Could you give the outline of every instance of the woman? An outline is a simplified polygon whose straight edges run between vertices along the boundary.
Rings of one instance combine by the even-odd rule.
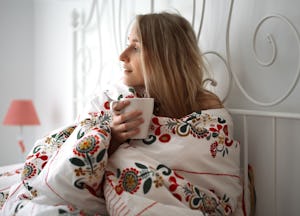
[[[151,97],[156,99],[155,115],[164,116],[175,118],[179,118],[196,111],[211,109],[222,108],[223,106],[221,102],[217,96],[203,88],[203,78],[205,71],[204,63],[197,43],[197,39],[189,22],[179,15],[165,13],[142,15],[137,16],[136,21],[131,30],[128,40],[128,47],[120,54],[120,59],[123,63],[124,74],[123,81],[125,85],[134,87],[137,93],[146,97]],[[116,146],[122,143],[139,132],[137,127],[144,121],[138,117],[142,112],[132,112],[114,116],[112,124],[113,134],[112,139]],[[128,101],[122,101],[112,109],[118,113],[128,105]]]
[[[184,215],[200,215],[204,214],[217,215],[242,214],[240,198],[242,193],[239,174],[239,144],[231,138],[232,130],[231,119],[218,97],[203,87],[205,68],[203,59],[197,43],[197,39],[192,27],[188,21],[179,15],[166,13],[138,15],[128,38],[128,47],[120,54],[120,60],[123,64],[123,83],[134,88],[137,95],[141,97],[150,97],[155,99],[154,115],[148,140],[130,140],[131,137],[139,133],[138,127],[143,121],[138,110],[126,113],[121,112],[129,103],[126,99],[113,105],[113,118],[111,125],[112,135],[109,152],[111,157],[108,163],[105,190],[106,200],[109,212],[118,212],[118,209],[111,206],[121,207],[134,214],[146,212],[150,215],[163,215],[167,214]],[[159,165],[165,166],[168,173],[159,172]],[[174,161],[174,157],[183,160],[180,162]],[[110,197],[115,191],[115,200]],[[146,179],[142,174],[151,176]],[[116,170],[122,173],[119,177]],[[127,162],[134,159],[135,163]],[[163,143],[171,144],[166,147]],[[227,163],[232,165],[222,166]],[[130,169],[136,171],[130,173]]]
[[[166,13],[138,15],[128,38],[129,45],[120,56],[124,69],[123,86],[113,86],[91,101],[91,106],[81,117],[79,122],[57,130],[37,141],[26,159],[21,181],[11,187],[7,196],[0,200],[4,203],[0,215],[107,215],[194,215],[243,215],[242,206],[242,192],[239,163],[240,147],[238,142],[232,138],[232,119],[216,95],[204,89],[203,84],[204,65],[194,32],[189,22],[179,15]],[[129,139],[139,132],[138,127],[143,121],[141,111],[121,112],[130,102],[122,100],[114,105],[111,112],[109,105],[112,100],[136,96],[141,97],[150,97],[155,99],[155,107],[147,139]]]

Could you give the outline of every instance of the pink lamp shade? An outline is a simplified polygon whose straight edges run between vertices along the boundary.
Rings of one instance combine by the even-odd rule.
[[[35,109],[32,100],[13,100],[11,103],[3,122],[4,125],[21,125],[19,126],[28,125],[39,125],[40,123]]]

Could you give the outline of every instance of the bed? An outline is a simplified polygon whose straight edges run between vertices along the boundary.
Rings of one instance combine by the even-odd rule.
[[[285,56],[280,53],[285,51],[279,37],[283,30],[291,42],[298,45],[289,48],[289,52],[299,56],[300,45],[300,38],[293,21],[289,19],[287,14],[262,12],[253,24],[244,26],[238,18],[246,16],[242,3],[234,1],[173,1],[132,1],[129,5],[128,1],[100,1],[94,0],[83,5],[84,10],[74,10],[72,14],[73,48],[73,69],[74,119],[86,104],[104,84],[118,76],[119,66],[117,59],[118,54],[126,44],[126,37],[122,38],[128,31],[129,24],[136,13],[165,10],[172,11],[178,11],[190,20],[196,31],[201,48],[209,66],[213,72],[207,76],[211,82],[207,87],[219,95],[233,117],[235,135],[241,144],[241,166],[244,189],[244,199],[252,201],[244,203],[247,215],[277,215],[292,215],[300,211],[295,202],[300,191],[297,185],[300,176],[296,167],[299,136],[297,132],[300,128],[300,115],[298,111],[295,96],[299,88],[298,80],[300,75],[299,60],[289,61],[284,65]],[[23,170],[23,163],[0,168],[0,189],[2,197],[7,197],[9,186],[19,178]],[[291,72],[283,76],[280,72],[284,67],[288,67]],[[65,135],[74,126],[70,126],[59,130]],[[215,34],[223,35],[223,39],[215,38]],[[252,42],[243,43],[242,36]],[[253,72],[252,64],[256,65],[257,73]],[[246,33],[239,33],[238,28],[243,29]],[[276,86],[281,84],[282,88],[274,88],[273,82]],[[107,22],[113,23],[108,27],[103,24]],[[266,42],[260,38],[266,34]],[[244,51],[238,47],[244,43]],[[271,73],[275,80],[269,78]],[[61,214],[66,213],[62,207]],[[272,89],[266,91],[266,86]],[[217,27],[208,27],[212,24]],[[233,41],[239,45],[234,46]],[[287,140],[289,145],[284,145]],[[215,80],[217,85],[213,85]]]

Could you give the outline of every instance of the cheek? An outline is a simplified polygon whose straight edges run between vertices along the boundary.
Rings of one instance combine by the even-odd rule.
[[[141,74],[139,78],[139,83],[140,85],[144,85],[145,84],[143,75]]]
[[[139,72],[135,71],[137,72],[131,75],[134,75],[129,78],[132,83],[136,86],[139,86],[144,85],[144,78],[142,73],[141,72],[140,70]]]
[[[135,73],[136,77],[140,83],[140,84],[144,84],[144,76],[142,70],[141,64],[140,61],[137,61],[135,67],[136,71],[135,69],[136,75]]]

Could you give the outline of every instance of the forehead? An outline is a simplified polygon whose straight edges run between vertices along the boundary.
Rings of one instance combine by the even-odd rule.
[[[129,41],[138,42],[139,40],[137,32],[136,24],[133,24],[130,31],[129,36],[128,34],[128,39]]]

